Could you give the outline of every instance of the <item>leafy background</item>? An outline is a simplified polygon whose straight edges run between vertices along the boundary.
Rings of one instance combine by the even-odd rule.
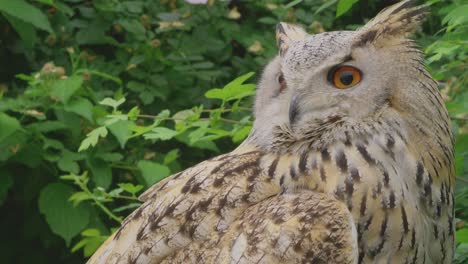
[[[167,176],[215,155],[230,151],[246,137],[252,125],[251,108],[256,79],[262,66],[275,55],[274,27],[279,20],[302,24],[310,33],[357,28],[384,7],[396,1],[321,0],[269,1],[224,1],[208,0],[206,4],[196,5],[174,0],[123,1],[113,0],[0,0],[0,234],[0,263],[82,263],[138,204],[137,196],[149,186]],[[468,256],[468,132],[467,46],[468,4],[466,0],[431,0],[431,15],[415,38],[425,51],[428,68],[438,81],[452,119],[456,145],[457,184],[456,191],[457,237],[457,254],[455,263],[466,263]]]

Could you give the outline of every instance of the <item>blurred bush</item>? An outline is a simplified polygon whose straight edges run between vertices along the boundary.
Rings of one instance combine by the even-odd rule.
[[[2,212],[0,220],[0,263],[82,263],[138,204],[137,196],[146,188],[165,177],[217,154],[230,151],[248,135],[252,122],[251,112],[252,96],[255,91],[253,72],[260,73],[261,66],[277,53],[273,30],[278,21],[301,23],[311,34],[336,29],[355,29],[392,1],[323,0],[267,1],[197,1],[205,4],[190,4],[184,1],[166,0],[139,1],[99,0],[0,0],[0,205]],[[468,229],[465,224],[468,219],[468,137],[467,40],[468,4],[461,0],[444,1],[432,0],[432,14],[416,37],[427,53],[427,63],[432,74],[441,84],[441,88],[453,121],[454,133],[457,139],[456,153],[457,159],[457,264],[468,260]]]

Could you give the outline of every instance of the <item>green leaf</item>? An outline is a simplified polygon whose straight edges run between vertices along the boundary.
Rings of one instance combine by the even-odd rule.
[[[18,120],[4,113],[0,113],[0,142],[6,138],[14,133],[21,128],[21,126]]]
[[[359,0],[339,0],[336,12],[336,17],[339,17],[346,13],[347,11],[351,9],[351,7]]]
[[[25,22],[15,17],[9,15],[5,13],[4,16],[12,26],[18,34],[22,40],[23,45],[28,49],[32,49],[37,40],[37,36],[35,27],[31,24]]]
[[[103,159],[105,161],[110,162],[114,162],[121,161],[123,159],[123,155],[119,153],[100,153],[99,156],[99,158]]]
[[[75,192],[68,200],[72,202],[73,202],[73,206],[75,207],[81,203],[83,201],[87,200],[91,200],[92,198],[88,193],[84,192]]]
[[[132,19],[134,20],[124,19],[126,20],[122,20],[118,21],[123,28],[127,31],[133,34],[134,34],[137,39],[144,39],[146,31],[146,30],[142,24],[137,20]]]
[[[252,128],[252,126],[244,126],[246,127],[242,127],[241,129],[234,133],[232,140],[236,143],[241,141],[245,139],[249,134]]]
[[[126,8],[129,12],[135,13],[139,13],[143,12],[143,6],[144,6],[142,1],[124,1],[126,2],[122,2],[122,6]]]
[[[84,230],[81,234],[82,236],[87,237],[94,237],[99,236],[101,235],[99,230],[97,229],[88,229]]]
[[[145,187],[141,185],[136,185],[136,186],[131,183],[119,183],[118,186],[127,192],[132,193],[130,194],[135,194],[142,190]]]
[[[133,209],[137,208],[137,207],[141,206],[141,203],[129,203],[129,204],[116,208],[112,210],[113,212],[118,213],[126,210]]]
[[[39,208],[41,213],[45,216],[46,220],[52,231],[54,233],[62,237],[68,245],[73,237],[77,235],[81,230],[87,226],[90,216],[90,208],[83,204],[73,207],[69,200],[70,197],[73,193],[73,188],[62,183],[51,183],[41,190],[39,197]]]
[[[258,22],[265,24],[272,25],[274,25],[278,23],[278,20],[274,18],[270,17],[263,17],[259,19],[258,18]]]
[[[66,104],[64,108],[66,111],[75,113],[83,117],[88,120],[88,121],[93,122],[93,107],[92,103],[88,100],[80,97],[71,101],[67,104]]]
[[[131,121],[121,120],[119,120],[108,126],[108,128],[110,131],[116,138],[120,145],[122,149],[124,148],[126,143],[132,134],[132,130],[129,128],[135,125],[135,123]]]
[[[66,105],[68,101],[71,97],[77,90],[81,88],[83,82],[83,78],[80,76],[72,76],[64,80],[58,80],[53,83],[51,89],[51,96]]]
[[[296,0],[292,1],[285,6],[285,7],[283,8],[288,9],[302,2],[304,0]]]
[[[104,98],[101,102],[100,100],[99,104],[109,106],[111,106],[114,110],[115,112],[117,109],[117,107],[124,103],[126,99],[124,98],[118,99],[120,100],[115,100],[111,98],[107,97],[108,98]]]
[[[147,139],[157,139],[162,140],[162,141],[171,139],[178,134],[178,132],[168,128],[164,127],[155,127],[157,128],[153,128],[150,133],[144,134],[144,138]]]
[[[49,148],[53,149],[60,150],[64,149],[64,145],[61,141],[44,137],[42,139],[44,144],[43,145],[43,149],[49,149]]]
[[[455,153],[455,167],[456,175],[460,175],[461,176],[468,172],[467,162],[468,158],[468,134],[459,134],[456,139],[455,142],[456,142],[454,151]]]
[[[80,168],[77,161],[84,159],[84,157],[82,154],[69,151],[68,149],[64,149],[61,154],[61,158],[58,162],[58,167],[62,170],[68,172],[75,173],[73,174],[78,174]]]
[[[255,93],[255,84],[242,84],[255,74],[251,72],[237,78],[228,84],[222,89],[217,88],[209,90],[205,93],[205,97],[212,99],[220,99],[226,101],[234,100],[249,96]]]
[[[68,128],[65,124],[59,121],[45,121],[41,122],[38,122],[34,123],[27,127],[25,128],[30,129],[32,129],[37,130],[37,131],[42,133],[46,133],[59,130],[64,130]]]
[[[9,172],[5,171],[4,171],[0,173],[0,205],[3,203],[7,196],[9,190],[13,184],[13,180],[11,175]]]
[[[82,142],[79,147],[78,152],[80,152],[87,149],[92,146],[94,147],[98,142],[99,137],[105,138],[107,136],[108,132],[106,128],[107,127],[98,127],[87,134],[87,136]]]
[[[459,243],[468,243],[468,228],[464,228],[459,230],[456,232],[456,241]]]
[[[54,33],[49,22],[46,15],[37,8],[23,0],[0,0],[0,12],[3,12],[9,15],[17,18],[36,27],[44,30],[50,33]]]
[[[81,240],[76,244],[75,244],[71,250],[72,253],[77,251],[82,248],[84,249],[84,256],[87,257],[91,256],[98,248],[107,238],[106,236],[102,236],[100,231],[97,229],[85,229],[81,234],[84,238]]]
[[[134,121],[136,121],[138,117],[139,114],[140,116],[140,108],[139,110],[138,106],[133,107],[130,111],[129,111],[127,115],[129,120]]]
[[[163,160],[164,165],[167,165],[171,163],[177,159],[180,155],[180,153],[179,149],[174,149],[170,151],[164,156],[164,162]]]
[[[157,163],[149,161],[143,160],[138,162],[138,165],[137,165],[141,172],[147,186],[148,187],[170,175],[170,170],[167,166]]]
[[[109,188],[110,185],[112,181],[112,171],[108,163],[98,158],[91,158],[87,160],[87,164],[90,169],[92,173],[92,177],[91,178],[96,184],[96,185],[105,189]]]

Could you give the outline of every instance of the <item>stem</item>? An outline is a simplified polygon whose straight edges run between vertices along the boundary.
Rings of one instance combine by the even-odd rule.
[[[131,166],[128,166],[116,164],[112,164],[111,166],[112,168],[123,169],[133,171],[138,171],[139,169],[135,167]]]
[[[139,201],[137,197],[133,196],[118,195],[114,197],[116,198],[130,200],[135,201]]]
[[[460,181],[466,184],[468,184],[468,180],[464,178],[457,176],[456,179],[458,181]]]
[[[143,118],[156,119],[163,120],[182,121],[186,119],[184,118],[180,118],[166,117],[162,117],[150,115],[141,114],[137,117]],[[223,118],[219,118],[219,120],[224,122],[236,124],[240,124],[240,122],[235,120]],[[199,118],[198,120],[206,121],[210,121],[210,119],[208,118]]]
[[[96,205],[100,207],[109,217],[115,220],[120,223],[121,223],[123,219],[120,217],[118,217],[115,215],[106,207],[101,203],[93,198],[94,202],[95,200]]]
[[[207,110],[203,110],[200,112],[204,112],[209,113],[218,111],[220,110],[205,109]],[[245,111],[249,111],[252,109],[245,107],[238,107],[239,110]],[[227,109],[224,109],[220,111],[222,112],[231,112],[234,110],[231,108]]]
[[[110,211],[107,207],[96,199],[95,199],[93,194],[92,194],[88,188],[85,183],[80,181],[78,184],[81,188],[83,190],[92,198],[96,205],[102,209],[110,218],[120,223],[121,223],[123,219],[122,218],[117,216]]]
[[[105,79],[108,79],[116,83],[120,86],[122,86],[122,81],[118,78],[108,74],[101,72],[92,70],[85,69],[81,69],[76,71],[76,73],[80,74],[81,73],[87,73],[93,75],[95,75],[101,77]]]
[[[455,117],[451,116],[450,118],[454,120],[463,121],[468,121],[468,117]]]

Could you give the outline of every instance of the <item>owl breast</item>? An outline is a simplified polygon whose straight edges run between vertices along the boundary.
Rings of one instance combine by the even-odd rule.
[[[282,176],[283,185],[287,191],[294,192],[305,188],[329,194],[346,204],[354,219],[357,231],[359,244],[359,263],[449,263],[453,253],[453,206],[451,184],[442,179],[449,179],[450,170],[442,165],[438,168],[433,166],[438,162],[431,162],[430,153],[421,153],[421,148],[413,145],[399,122],[367,126],[356,133],[356,128],[348,129],[343,127],[341,132],[335,135],[336,140],[332,140],[322,145],[317,145],[311,150],[310,146],[305,147],[303,152],[298,149],[302,154],[293,158],[286,156],[279,158],[278,164],[288,164],[288,166],[276,165],[276,173]]]

